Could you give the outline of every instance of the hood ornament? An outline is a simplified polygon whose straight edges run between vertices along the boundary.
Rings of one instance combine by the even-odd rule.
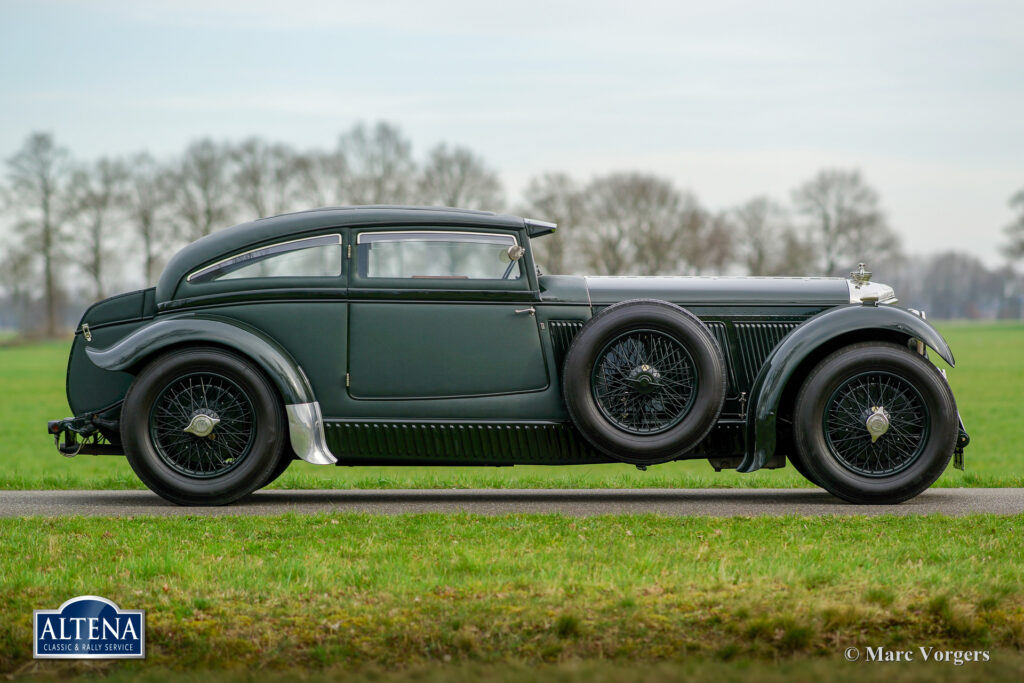
[[[866,264],[862,262],[858,264],[858,270],[850,272],[851,280],[852,280],[859,285],[868,284],[872,275],[871,271],[866,270]]]

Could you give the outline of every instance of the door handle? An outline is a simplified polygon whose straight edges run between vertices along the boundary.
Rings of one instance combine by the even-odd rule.
[[[519,309],[515,309],[515,314],[526,314],[535,315],[536,311],[532,306],[527,308]]]

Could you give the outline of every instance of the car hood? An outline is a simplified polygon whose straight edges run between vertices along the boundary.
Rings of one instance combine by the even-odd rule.
[[[683,305],[708,304],[813,304],[834,305],[851,303],[849,282],[842,278],[778,277],[724,277],[690,276],[655,277],[621,276],[595,276],[584,278],[591,303],[598,306],[611,304],[630,299],[647,298],[664,300]]]

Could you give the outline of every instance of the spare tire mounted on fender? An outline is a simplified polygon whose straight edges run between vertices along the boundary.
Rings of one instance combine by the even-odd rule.
[[[563,390],[567,408],[575,425],[594,447],[617,460],[634,464],[654,464],[674,460],[692,450],[714,426],[722,407],[726,390],[726,368],[721,350],[707,327],[692,313],[674,304],[657,300],[634,300],[612,305],[592,318],[576,337],[568,350],[563,369]]]

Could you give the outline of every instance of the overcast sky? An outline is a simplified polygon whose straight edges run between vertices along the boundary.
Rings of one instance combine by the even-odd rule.
[[[233,138],[256,134],[305,146],[332,146],[339,132],[359,120],[396,122],[420,151],[441,140],[470,145],[500,171],[514,197],[532,173],[560,168],[583,178],[610,170],[637,169],[668,175],[712,208],[724,208],[764,192],[786,200],[790,189],[823,167],[858,167],[881,193],[891,221],[911,251],[965,248],[997,266],[1002,227],[1012,219],[1006,200],[1024,183],[1024,2],[864,1],[681,2],[520,0],[498,4],[479,0],[389,2],[210,0],[61,2],[0,0],[0,156],[9,157],[31,130],[49,130],[82,157],[147,149],[171,155],[198,135]]]

